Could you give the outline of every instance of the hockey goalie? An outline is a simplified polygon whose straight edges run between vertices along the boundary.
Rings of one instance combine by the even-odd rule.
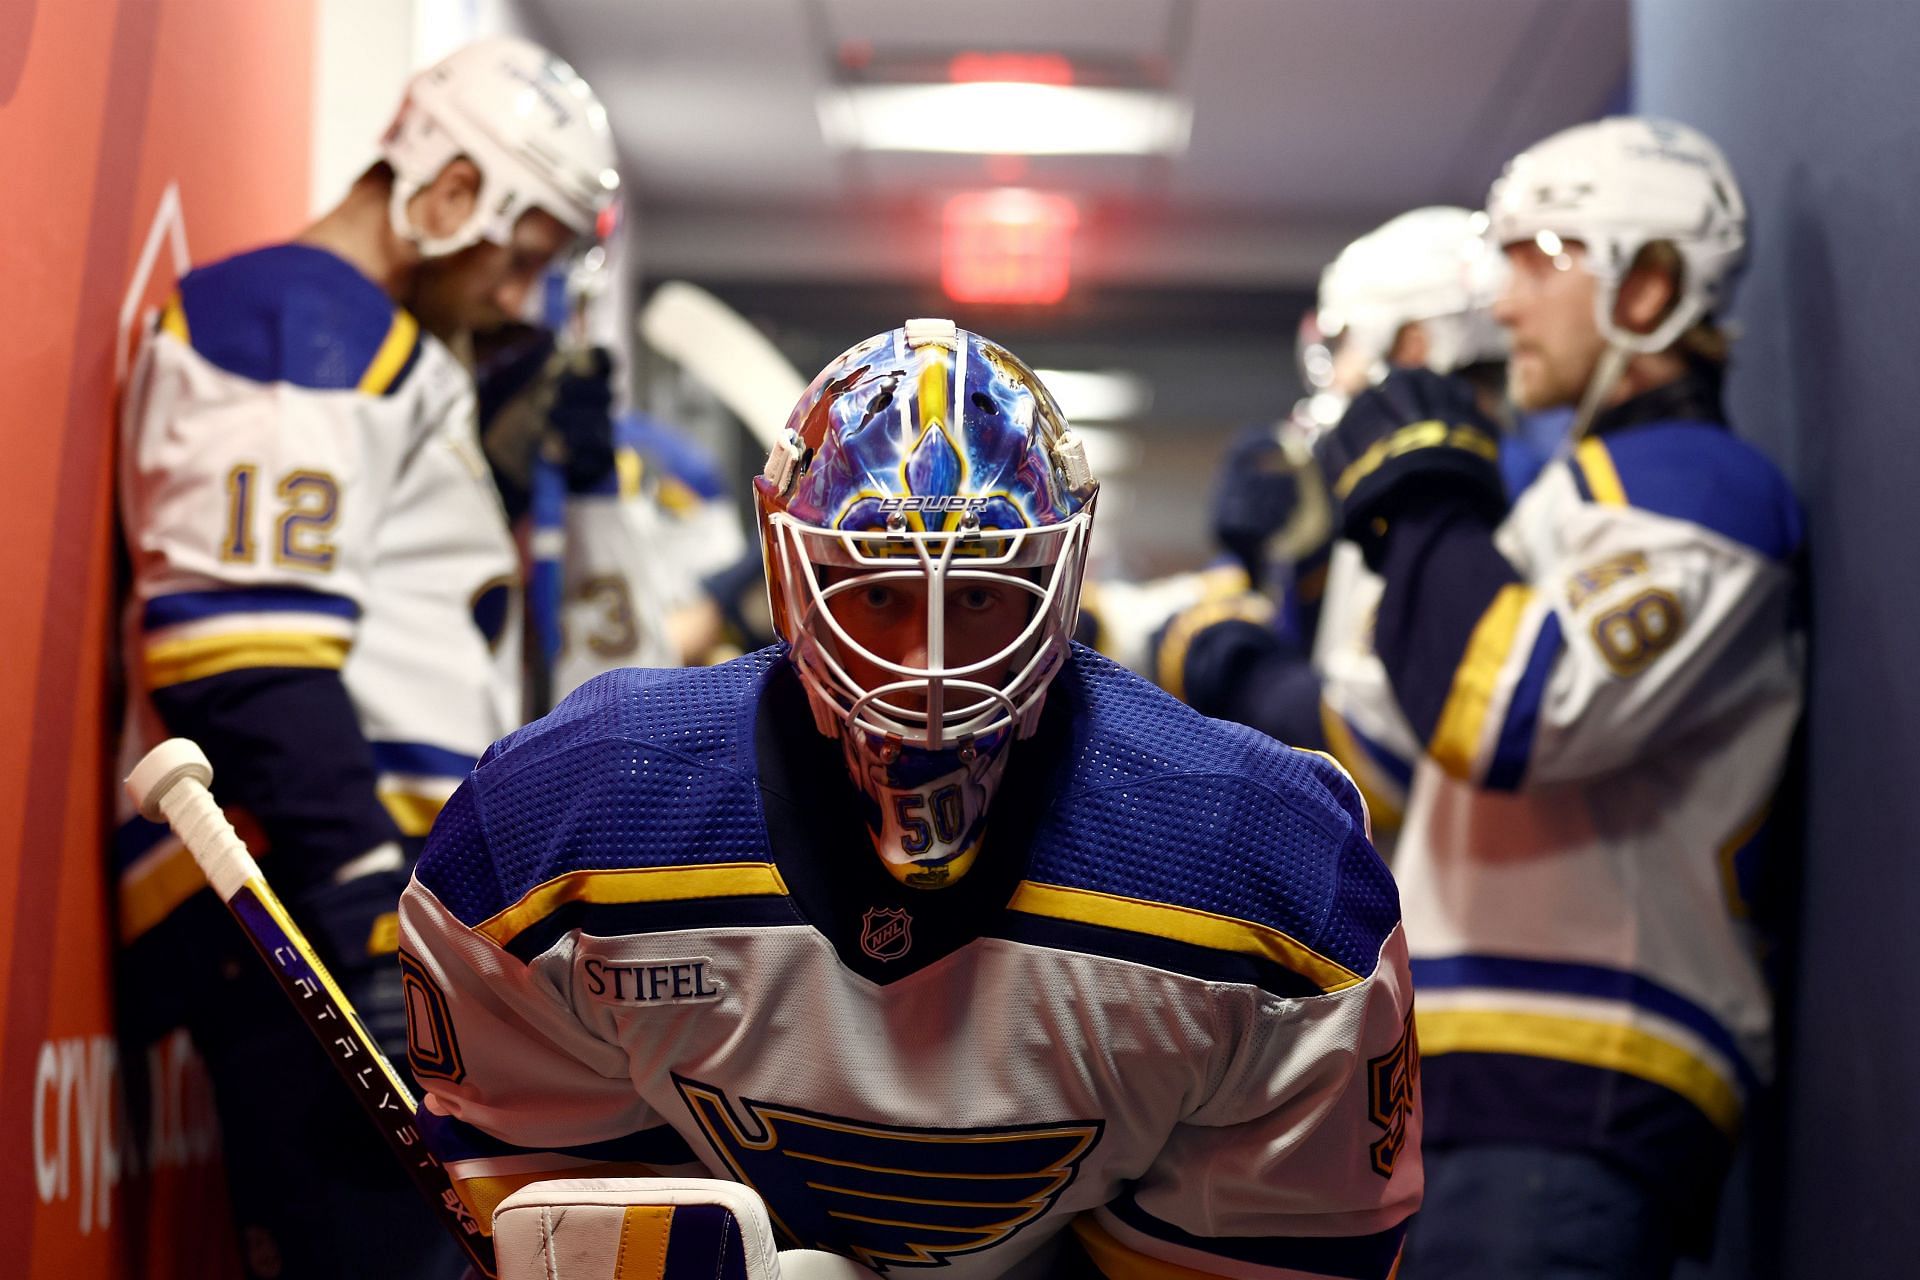
[[[609,673],[489,750],[443,810],[401,907],[411,1066],[427,1092],[419,1121],[479,1220],[500,1224],[563,1178],[721,1178],[754,1191],[781,1246],[829,1252],[887,1274],[934,1268],[953,1278],[1061,1274],[1388,1277],[1423,1185],[1412,998],[1395,886],[1370,845],[1363,802],[1337,765],[1240,727],[1206,719],[1070,639],[1098,489],[1079,444],[1038,378],[1008,350],[942,320],[919,320],[856,345],[821,372],[796,407],[756,486],[778,645],[717,668]],[[635,1249],[663,1215],[637,1204]]]

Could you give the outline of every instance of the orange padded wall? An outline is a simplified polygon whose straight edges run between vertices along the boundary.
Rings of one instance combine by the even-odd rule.
[[[111,926],[104,852],[115,763],[113,473],[116,366],[130,330],[171,288],[181,250],[203,261],[295,231],[307,209],[314,15],[311,0],[5,0],[0,14],[0,422],[4,428],[5,500],[0,500],[0,949],[0,1220],[10,1276],[218,1275],[231,1266],[210,1123],[189,1071],[163,1052],[155,1093],[164,1121],[153,1143],[130,1138],[110,1005]]]

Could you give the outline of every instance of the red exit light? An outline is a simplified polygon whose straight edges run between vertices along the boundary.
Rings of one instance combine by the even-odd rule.
[[[949,78],[954,83],[1022,83],[1066,86],[1073,83],[1072,63],[1065,57],[1057,54],[968,52],[955,55],[949,62]]]
[[[1078,209],[1068,197],[1020,189],[997,190],[952,196],[943,210],[942,284],[947,296],[956,302],[1041,305],[1057,303],[1067,294],[1072,236],[1078,221]]]

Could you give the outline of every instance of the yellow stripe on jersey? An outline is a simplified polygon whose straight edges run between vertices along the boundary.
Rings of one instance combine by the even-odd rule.
[[[1531,589],[1519,584],[1507,584],[1498,593],[1473,629],[1429,745],[1429,753],[1449,774],[1471,780],[1497,682],[1517,639],[1519,627],[1532,597]]]
[[[122,945],[130,944],[167,918],[178,907],[207,885],[205,877],[187,849],[177,845],[172,851],[147,862],[132,877],[123,877],[117,891],[117,920],[119,940]]]
[[[1736,1133],[1742,1108],[1741,1096],[1732,1083],[1687,1049],[1632,1026],[1557,1015],[1505,1011],[1416,1009],[1416,1028],[1421,1055],[1424,1059],[1455,1052],[1505,1053],[1553,1059],[1612,1070],[1660,1085],[1688,1100],[1723,1131]]]
[[[674,1207],[670,1205],[629,1205],[623,1212],[613,1280],[657,1280],[663,1274],[667,1257]]]
[[[184,344],[191,345],[189,328],[181,298],[176,294],[167,303],[160,317],[160,329]]]
[[[340,669],[345,662],[350,642],[341,637],[293,632],[252,632],[222,634],[148,644],[143,661],[148,689],[158,689],[244,668],[311,668]]]
[[[374,395],[384,394],[404,367],[411,355],[419,334],[418,322],[405,309],[396,309],[389,329],[372,361],[360,379],[358,386],[360,391]]]
[[[645,463],[639,452],[630,446],[622,445],[615,448],[615,467],[619,497],[624,500],[632,500],[640,497],[645,471]]]
[[[569,902],[612,904],[763,895],[788,895],[788,889],[774,864],[759,861],[690,866],[574,871],[537,885],[515,903],[477,925],[473,930],[501,947]]]
[[[377,916],[370,928],[365,948],[366,955],[372,957],[392,955],[397,954],[400,938],[398,911],[389,911]]]
[[[1091,924],[1171,939],[1202,947],[1259,957],[1306,977],[1330,994],[1362,983],[1361,976],[1276,929],[1247,920],[1215,914],[1198,909],[1110,895],[1103,892],[1023,881],[1008,902],[1011,909],[1052,918]]]
[[[393,819],[401,834],[410,837],[426,836],[447,800],[441,797],[396,791],[382,790],[377,793],[379,800]]]
[[[656,497],[663,508],[677,515],[687,515],[698,510],[703,501],[698,492],[681,480],[671,476],[666,476],[659,482]]]
[[[1394,831],[1403,824],[1404,814],[1395,797],[1399,790],[1398,784],[1384,774],[1342,716],[1324,699],[1320,705],[1321,724],[1331,757],[1339,764],[1358,790],[1376,831]]]
[[[1101,1275],[1109,1280],[1218,1280],[1218,1273],[1204,1272],[1155,1258],[1130,1248],[1108,1233],[1090,1213],[1084,1213],[1072,1220],[1072,1229]]]
[[[1609,452],[1600,438],[1590,438],[1581,442],[1575,449],[1576,460],[1585,478],[1588,490],[1596,503],[1604,505],[1625,506],[1627,501],[1623,486]]]

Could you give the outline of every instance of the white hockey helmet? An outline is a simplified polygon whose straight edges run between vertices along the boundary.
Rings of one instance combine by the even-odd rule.
[[[1485,217],[1463,208],[1433,205],[1403,213],[1348,245],[1320,276],[1317,323],[1327,337],[1355,347],[1377,379],[1403,326],[1421,322],[1428,338],[1427,368],[1448,374],[1475,363],[1507,358],[1507,338],[1490,313],[1505,273],[1505,262],[1484,236]]]
[[[399,112],[382,141],[381,155],[395,172],[390,211],[394,231],[431,257],[454,253],[482,240],[505,245],[520,217],[531,207],[546,211],[582,239],[598,236],[603,213],[613,204],[619,185],[616,152],[603,105],[571,66],[539,46],[518,37],[498,36],[473,41],[412,78]],[[481,170],[481,186],[471,219],[446,237],[428,237],[411,224],[407,203],[454,158],[465,155]]]
[[[1684,332],[1725,304],[1745,252],[1747,211],[1737,181],[1718,147],[1697,130],[1671,121],[1634,117],[1612,117],[1562,130],[1512,159],[1490,190],[1487,210],[1492,243],[1501,247],[1532,240],[1554,254],[1560,241],[1577,241],[1587,246],[1587,267],[1602,285],[1596,292],[1597,324],[1611,346],[1633,353],[1665,351]],[[1656,329],[1644,335],[1621,329],[1613,319],[1619,284],[1643,248],[1654,241],[1670,242],[1684,263],[1675,306]]]

